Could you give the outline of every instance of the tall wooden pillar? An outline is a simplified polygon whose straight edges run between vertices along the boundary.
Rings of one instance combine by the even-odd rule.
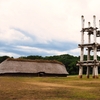
[[[96,17],[94,15],[93,17],[94,21],[93,19],[94,29],[94,33],[93,31],[94,37],[94,44],[95,42],[94,49],[94,61],[97,61],[97,48],[96,35]],[[95,73],[94,71],[95,75],[95,78],[98,78],[98,66],[94,65],[94,67]]]
[[[84,30],[83,32],[84,26],[84,16],[81,16],[82,26],[81,41],[81,44],[84,44]],[[84,59],[84,47],[81,47],[81,48],[80,61],[83,61]],[[82,78],[83,70],[83,66],[79,66],[79,77]]]
[[[86,73],[88,79],[89,77],[90,71],[90,67],[88,65],[87,67],[87,72]],[[87,60],[90,60],[90,48],[88,48]],[[91,40],[91,36],[90,38],[91,34],[89,32],[88,34],[88,42],[90,45]],[[90,22],[88,22],[88,28],[90,28]]]
[[[92,77],[95,78],[95,67],[93,65],[92,72]]]
[[[95,42],[94,51],[94,60],[97,60],[97,53],[96,40],[96,27],[95,16],[93,16],[94,20],[93,22],[94,24],[94,33],[93,31],[94,37],[94,44]]]

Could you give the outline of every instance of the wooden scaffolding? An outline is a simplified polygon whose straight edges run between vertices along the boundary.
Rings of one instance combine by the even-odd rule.
[[[98,36],[99,38],[100,36],[100,30],[98,30],[98,28],[96,26],[96,16],[93,16],[93,26],[92,28],[90,22],[88,22],[88,27],[86,28],[84,28],[84,24],[85,20],[84,21],[84,16],[81,16],[82,23],[81,38],[81,44],[78,45],[81,50],[80,53],[80,61],[78,61],[77,66],[79,66],[79,77],[82,78],[83,70],[84,65],[86,68],[87,66],[87,73],[86,71],[87,78],[89,78],[90,68],[91,66],[92,70],[92,77],[94,78],[98,78],[98,68],[100,65],[100,61],[98,61],[97,56],[97,52],[100,51],[100,44],[96,42],[98,41],[96,41]],[[84,43],[84,34],[87,33],[88,39],[88,43]],[[87,51],[87,60],[84,60],[84,49],[88,50]],[[92,50],[93,54],[93,58],[91,61],[90,56]],[[91,44],[91,35],[93,35],[93,41]],[[99,28],[100,26],[100,19],[99,21]]]

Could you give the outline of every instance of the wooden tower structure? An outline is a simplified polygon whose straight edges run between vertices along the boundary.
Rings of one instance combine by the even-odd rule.
[[[97,56],[97,52],[100,51],[100,44],[98,43],[97,42],[97,37],[100,37],[100,30],[98,30],[98,28],[96,26],[96,16],[93,16],[93,27],[92,27],[90,22],[88,22],[88,27],[86,28],[84,28],[84,23],[85,21],[84,16],[81,16],[82,23],[81,38],[81,44],[78,44],[78,47],[81,49],[80,54],[80,61],[78,61],[77,66],[79,66],[79,77],[82,78],[83,71],[83,67],[87,67],[87,73],[86,71],[87,78],[89,78],[90,68],[92,68],[92,77],[94,78],[98,78],[98,68],[100,65],[100,61],[98,61]],[[88,41],[88,43],[84,43],[84,34],[87,33]],[[87,51],[87,60],[84,60],[84,49],[88,50]],[[93,54],[93,58],[91,61],[90,56],[92,50]],[[91,43],[91,35],[93,35],[93,40]],[[100,27],[100,19],[99,21],[99,29]]]

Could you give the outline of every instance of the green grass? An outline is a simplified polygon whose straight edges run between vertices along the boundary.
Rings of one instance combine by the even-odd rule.
[[[0,100],[99,100],[100,98],[100,79],[91,79],[93,78],[87,79],[85,76],[81,79],[78,78],[78,76],[70,76],[66,78],[67,77],[14,77],[4,76],[0,76]]]

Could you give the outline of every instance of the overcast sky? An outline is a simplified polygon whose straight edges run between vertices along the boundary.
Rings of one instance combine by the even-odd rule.
[[[81,15],[85,15],[85,26],[87,26],[87,22],[90,21],[92,26],[93,20],[93,15],[96,15],[96,20],[97,28],[99,25],[98,21],[100,18],[100,0],[0,0],[0,56],[2,56],[6,55],[15,57],[33,55],[47,56],[54,55],[69,54],[77,56],[81,55],[80,54],[80,49],[78,48],[78,44],[80,44],[81,40]]]

